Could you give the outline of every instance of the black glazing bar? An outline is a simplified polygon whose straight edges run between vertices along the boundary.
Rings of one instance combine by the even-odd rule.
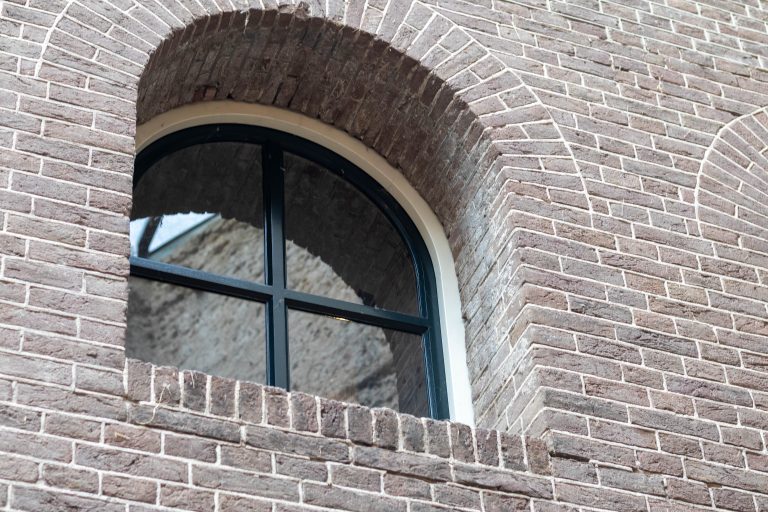
[[[296,309],[382,326],[423,334],[425,364],[429,383],[430,411],[434,418],[447,418],[449,414],[439,319],[434,276],[428,252],[420,238],[418,231],[399,205],[381,186],[359,169],[326,149],[292,135],[260,127],[224,124],[203,126],[185,129],[160,139],[141,152],[136,159],[134,177],[134,190],[144,174],[158,161],[167,155],[194,145],[215,142],[239,142],[261,144],[263,149],[265,224],[265,268],[268,280],[266,285],[249,283],[170,265],[159,270],[154,263],[132,259],[131,271],[133,275],[266,303],[268,339],[278,341],[277,347],[267,344],[268,375],[274,376],[270,383],[275,384],[275,357],[282,340],[282,357],[287,360],[286,306],[290,305]],[[285,270],[283,224],[283,195],[282,150],[296,154],[331,170],[341,170],[341,175],[369,197],[385,214],[399,232],[415,259],[420,299],[420,315],[430,320],[427,329],[423,327],[424,319],[401,314],[378,310],[360,311],[366,307],[338,301],[341,305],[311,296],[301,296],[285,290]],[[270,199],[275,188],[279,190],[279,209]],[[281,178],[276,185],[269,177],[268,168],[278,170],[271,175]],[[288,386],[287,364],[283,364],[283,385]],[[282,285],[279,289],[273,285],[280,276]],[[277,327],[273,329],[275,325],[273,312],[277,314]],[[272,240],[278,241],[279,246],[273,247]],[[277,220],[273,214],[275,209],[279,213]],[[407,322],[414,320],[418,328]],[[273,237],[273,230],[280,234]]]
[[[253,301],[269,302],[275,294],[272,286],[237,279],[139,257],[130,257],[131,275],[136,277],[150,279],[185,287]],[[283,295],[286,306],[297,310],[324,315],[374,326],[417,334],[423,334],[429,327],[431,322],[427,319],[388,310],[383,310],[372,307],[289,290],[284,290]]]
[[[272,295],[271,287],[259,284],[209,273],[189,268],[138,257],[130,257],[130,272],[132,276],[160,281],[190,288],[239,298],[265,302],[271,299]]]
[[[272,144],[268,144],[262,147],[263,163],[265,220],[265,240],[267,264],[267,282],[274,291],[272,298],[267,304],[267,381],[271,385],[289,389],[290,379],[288,357],[287,307],[285,302],[284,291],[286,287],[284,215],[284,180],[283,155],[280,148]]]
[[[416,334],[422,334],[429,328],[430,322],[426,319],[388,310],[383,310],[368,306],[323,297],[290,290],[285,290],[285,299],[287,306],[293,309],[334,317],[339,319],[357,322],[379,327]]]

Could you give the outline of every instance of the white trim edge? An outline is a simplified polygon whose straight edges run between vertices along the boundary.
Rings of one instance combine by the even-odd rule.
[[[438,219],[427,203],[407,181],[404,176],[373,150],[342,131],[304,115],[270,106],[229,101],[199,103],[181,107],[159,115],[136,128],[136,153],[161,137],[185,128],[216,123],[234,123],[266,127],[294,134],[323,146],[352,162],[378,182],[400,203],[417,227],[426,244],[435,267],[446,373],[446,382],[451,420],[474,426],[474,415],[466,356],[466,349],[459,290],[454,261],[446,235]]]

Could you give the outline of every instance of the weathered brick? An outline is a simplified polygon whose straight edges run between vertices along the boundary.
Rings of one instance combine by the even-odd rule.
[[[143,428],[139,428],[116,423],[104,425],[104,443],[114,446],[153,453],[159,453],[161,446],[161,434],[153,430]]]
[[[228,417],[234,417],[236,404],[235,400],[236,394],[236,381],[219,377],[213,376],[210,382],[210,413],[214,415]]]
[[[84,295],[71,294],[62,291],[36,288],[30,288],[29,300],[30,305],[74,315],[80,315],[115,322],[123,322],[125,317],[125,304],[121,301],[116,301]]]
[[[126,397],[132,400],[139,401],[148,401],[152,399],[152,386],[151,382],[152,376],[152,368],[151,364],[135,360],[126,360],[125,368],[126,378]]]
[[[755,510],[755,505],[753,497],[751,494],[744,493],[731,489],[714,489],[712,493],[713,495],[715,507],[730,510],[749,512]]]
[[[615,423],[597,420],[590,420],[590,432],[593,437],[604,440],[636,447],[652,448],[656,448],[656,439],[655,432],[651,430],[641,429],[619,423]]]
[[[483,499],[484,509],[488,512],[498,512],[507,511],[511,512],[527,510],[530,506],[528,500],[515,496],[509,496],[497,493],[483,492]]]
[[[182,373],[183,383],[182,406],[186,408],[200,412],[204,412],[206,408],[207,392],[207,376],[200,372],[194,372],[186,371]]]
[[[279,498],[284,500],[299,501],[299,490],[298,481],[271,476],[210,467],[192,465],[192,484],[210,489],[225,490],[247,494],[255,494],[261,497],[270,498]]]
[[[131,406],[128,410],[128,417],[129,421],[138,425],[160,428],[184,434],[189,434],[232,442],[240,442],[240,430],[237,424],[215,418],[191,415],[187,413],[170,410],[164,408],[145,406]]]
[[[272,465],[270,453],[241,446],[221,445],[221,464],[237,468],[261,472],[270,472]]]
[[[76,372],[75,385],[78,389],[108,394],[116,396],[123,396],[124,391],[123,374],[119,371],[81,367],[77,367]]]
[[[328,471],[324,462],[318,462],[290,456],[280,455],[275,455],[275,466],[277,474],[288,476],[303,480],[308,480],[324,482],[328,479]]]
[[[122,399],[106,395],[78,392],[52,387],[19,383],[17,387],[17,399],[19,403],[55,411],[93,415],[101,418],[121,421],[126,419],[126,409]]]
[[[346,438],[346,422],[345,418],[346,408],[343,403],[335,401],[320,399],[320,413],[321,433],[325,436],[337,438]]]
[[[254,499],[236,495],[230,495],[222,493],[220,496],[220,511],[225,512],[273,512],[272,503],[264,500]]]
[[[714,424],[700,421],[695,419],[678,416],[670,413],[630,408],[630,418],[632,423],[642,426],[659,429],[681,434],[689,435],[706,439],[715,440],[719,440],[719,434],[717,428]]]
[[[430,499],[431,495],[431,487],[429,483],[417,478],[407,477],[385,472],[384,479],[384,490],[388,495],[426,499]]]
[[[711,484],[717,484],[736,488],[754,492],[762,492],[768,482],[768,476],[753,472],[748,472],[741,469],[709,464],[694,460],[686,460],[685,463],[686,472],[689,479],[703,482]]]
[[[594,460],[616,464],[629,467],[635,466],[636,460],[633,449],[624,447],[614,446],[584,438],[562,434],[554,434],[548,440],[550,452],[553,456],[563,456],[585,460]]]
[[[50,486],[82,492],[95,494],[98,492],[99,484],[98,473],[94,471],[78,469],[67,466],[60,465],[44,464],[42,468],[42,478],[46,485]]]
[[[402,452],[395,452],[380,448],[373,447],[355,446],[353,454],[356,465],[395,472],[406,475],[410,475],[433,480],[446,480],[450,478],[450,465],[444,460]]]
[[[362,493],[329,485],[302,483],[304,500],[307,504],[335,509],[341,509],[358,512],[372,511],[381,512],[397,511],[404,512],[408,509],[406,502],[387,497],[366,493]]]
[[[485,467],[477,467],[461,464],[457,464],[454,469],[456,483],[475,486],[538,498],[551,498],[553,494],[551,482],[544,478],[508,473],[502,470]]]
[[[454,458],[463,462],[471,463],[475,462],[474,445],[472,430],[468,426],[459,424],[451,424],[451,441],[453,456]]]
[[[157,402],[172,405],[178,405],[181,397],[181,388],[179,382],[179,373],[178,369],[170,367],[156,367],[154,370],[154,400]]]
[[[633,511],[646,511],[645,497],[603,489],[598,490],[593,487],[588,487],[564,482],[560,482],[555,484],[556,491],[562,500],[572,503],[618,511],[632,512]]]
[[[597,471],[594,465],[588,462],[578,460],[561,458],[554,458],[551,463],[551,473],[554,477],[569,480],[577,481],[594,484],[598,484],[598,476]]]
[[[449,441],[448,424],[444,422],[426,420],[427,441],[428,451],[429,453],[443,457],[447,457],[450,456],[450,448]]]
[[[481,499],[480,492],[476,490],[450,484],[434,485],[435,500],[437,503],[449,506],[479,510],[481,507]]]
[[[159,494],[159,503],[163,506],[173,508],[179,508],[189,510],[196,512],[211,512],[215,509],[214,497],[213,493],[208,492],[188,487],[177,486],[168,484],[161,484]],[[222,496],[222,506],[224,506],[225,501]]]
[[[340,441],[295,433],[285,432],[273,429],[253,426],[248,426],[246,430],[246,444],[257,448],[285,452],[308,457],[333,461],[349,461],[349,448]]]
[[[154,503],[156,500],[158,486],[156,482],[149,480],[143,480],[113,475],[105,475],[102,479],[102,493],[106,496],[120,497],[127,500],[149,503]]]
[[[89,467],[96,469],[116,472],[134,476],[159,479],[178,482],[185,482],[187,478],[187,463],[165,459],[150,455],[84,445],[78,445],[75,450],[75,459],[78,465]]]
[[[638,452],[638,459],[639,467],[644,471],[651,473],[657,473],[683,477],[683,468],[681,458],[659,453],[642,451],[644,452]]]
[[[291,409],[292,427],[298,431],[317,432],[318,428],[317,409],[317,405],[314,397],[303,393],[299,393],[293,392],[290,397],[291,403]],[[350,438],[351,436],[352,427],[351,426],[352,422],[350,417]]]
[[[373,428],[374,438],[373,440],[375,445],[388,448],[397,448],[399,443],[398,436],[399,431],[397,415],[393,411],[385,409],[376,409],[373,411],[374,419]]]
[[[627,470],[606,467],[599,470],[601,484],[608,487],[641,493],[649,495],[665,496],[665,488],[663,479],[658,476],[640,474]]]
[[[424,451],[425,445],[425,430],[422,421],[418,418],[413,417],[409,415],[400,415],[400,435],[402,442],[402,448],[407,451],[420,452]]]
[[[62,493],[51,490],[38,488],[19,488],[14,491],[12,505],[19,510],[43,510],[47,509],[54,510],[76,510],[88,512],[121,512],[125,509],[124,505],[116,503],[111,503],[104,499],[93,497],[86,497]]]
[[[680,480],[671,478],[667,482],[667,494],[670,498],[690,503],[705,505],[711,504],[711,497],[707,486],[699,483],[688,480]]]
[[[475,432],[476,437],[478,462],[486,465],[495,466],[499,464],[498,441],[498,432],[492,430],[482,429],[477,429]]]
[[[264,399],[267,423],[271,425],[275,425],[285,427],[289,427],[290,418],[288,413],[289,409],[288,395],[284,390],[273,388],[264,388]]]
[[[72,416],[50,413],[46,415],[44,427],[44,432],[54,435],[66,437],[73,439],[81,439],[89,441],[98,441],[101,436],[101,423],[97,421],[89,420]]]
[[[166,434],[164,437],[164,454],[187,459],[193,459],[211,463],[216,462],[217,456],[216,454],[217,444],[212,441],[190,437],[185,437]]]
[[[35,482],[38,478],[38,466],[35,462],[12,456],[4,456],[2,461],[0,461],[0,478],[7,480],[22,482]]]
[[[4,275],[6,277],[16,279],[22,279],[33,283],[56,287],[74,291],[81,290],[83,285],[83,273],[77,270],[73,270],[63,266],[56,266],[43,263],[12,259],[7,259],[5,264]]]
[[[374,492],[378,492],[382,490],[382,473],[378,471],[340,465],[333,465],[331,468],[331,482],[336,485],[345,487],[349,487]]]
[[[258,423],[262,423],[262,410],[263,412],[262,399],[263,394],[262,387],[257,385],[243,382],[239,382],[239,400],[238,409],[240,418],[247,422]]]

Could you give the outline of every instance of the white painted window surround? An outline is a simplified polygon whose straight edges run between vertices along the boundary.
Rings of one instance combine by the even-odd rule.
[[[426,244],[435,267],[447,387],[451,420],[474,426],[474,417],[466,357],[466,350],[459,292],[453,257],[444,230],[430,207],[399,171],[395,169],[383,158],[359,141],[337,129],[304,115],[274,107],[229,101],[199,103],[182,107],[163,113],[137,128],[136,141],[136,152],[162,137],[185,128],[215,123],[234,123],[266,127],[294,134],[323,146],[352,162],[378,182],[397,200],[414,222]]]

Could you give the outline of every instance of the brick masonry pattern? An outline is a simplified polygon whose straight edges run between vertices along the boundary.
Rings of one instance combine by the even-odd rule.
[[[4,0],[0,5],[0,447],[0,506],[10,510],[410,510],[690,510],[695,509],[768,510],[768,321],[766,275],[768,104],[768,14],[757,0],[518,1],[396,0],[290,2],[214,0]],[[272,104],[314,116],[359,138],[403,171],[444,222],[457,263],[478,429],[361,408],[124,360],[123,343],[134,125],[183,103],[223,99]]]

